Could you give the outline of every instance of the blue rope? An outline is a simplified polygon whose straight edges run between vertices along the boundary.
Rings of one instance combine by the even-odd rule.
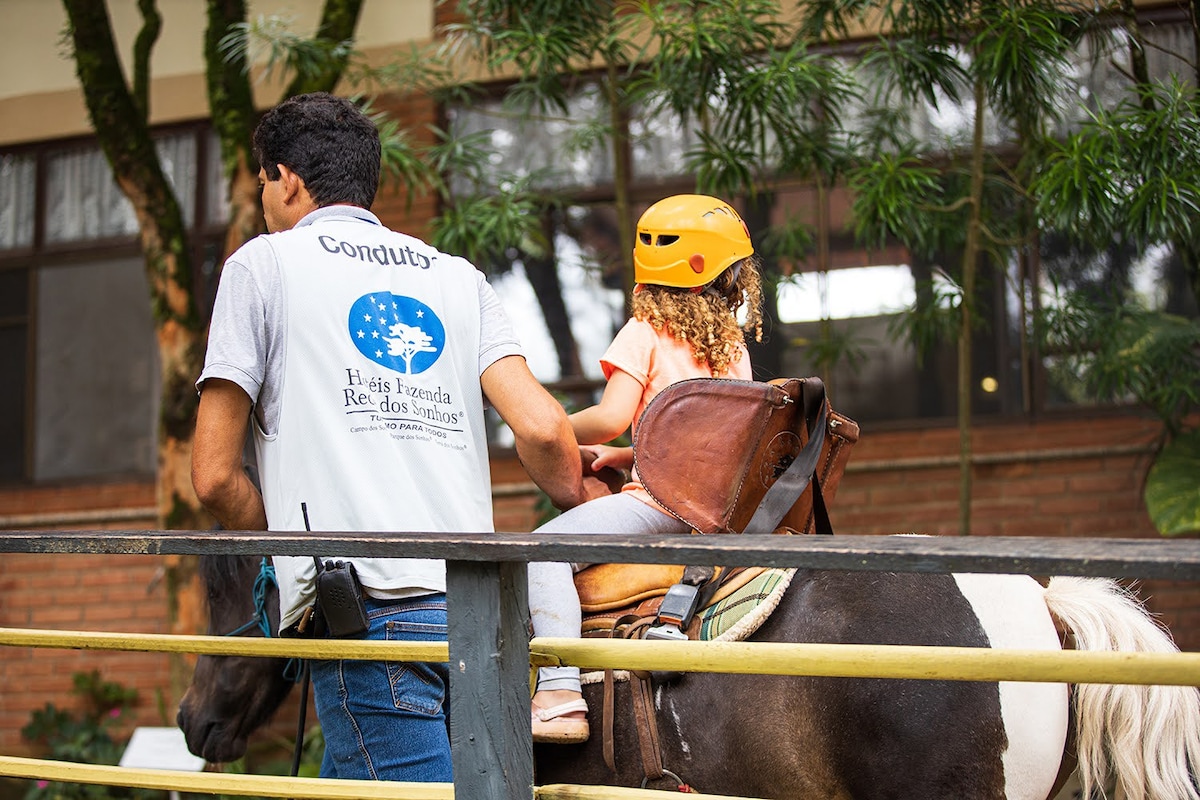
[[[260,570],[255,580],[253,588],[253,595],[255,610],[253,617],[246,623],[225,635],[235,636],[257,626],[265,638],[272,638],[269,618],[266,612],[266,599],[269,588],[273,586],[277,588],[277,583],[274,566],[264,556],[260,564]]]
[[[267,557],[263,557],[260,564],[260,569],[253,586],[253,596],[255,611],[254,615],[249,621],[226,635],[235,636],[257,626],[265,638],[272,638],[269,617],[266,610],[267,594],[272,587],[278,588],[275,568]],[[284,666],[283,677],[295,683],[301,679],[303,672],[303,660],[292,656]]]
[[[272,587],[278,588],[274,565],[264,556],[260,564],[260,570],[253,587],[253,594],[256,612],[256,618],[265,638],[271,638],[271,632],[269,619],[266,610],[267,591]]]

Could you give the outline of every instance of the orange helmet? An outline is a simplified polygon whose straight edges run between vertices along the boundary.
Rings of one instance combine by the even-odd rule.
[[[634,257],[635,281],[640,284],[651,284],[671,287],[692,288],[708,284],[733,264],[753,254],[754,250],[744,221],[730,205],[715,197],[689,194],[672,196],[659,201],[646,210],[638,221]]]

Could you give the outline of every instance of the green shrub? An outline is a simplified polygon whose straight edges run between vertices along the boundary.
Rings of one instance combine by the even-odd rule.
[[[23,737],[31,743],[43,746],[47,757],[53,760],[89,764],[117,765],[127,742],[114,739],[112,731],[124,721],[137,700],[137,691],[102,679],[98,671],[87,673],[75,673],[73,693],[82,699],[83,708],[77,712],[63,710],[49,703],[32,713],[30,721],[21,731]],[[106,800],[110,798],[163,798],[164,792],[89,784],[75,784],[41,780],[33,783],[25,794],[26,800]]]

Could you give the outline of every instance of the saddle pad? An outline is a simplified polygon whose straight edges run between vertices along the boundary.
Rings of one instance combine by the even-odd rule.
[[[779,604],[795,573],[795,569],[772,568],[764,571],[732,594],[701,612],[700,640],[729,641],[742,641],[751,635],[770,615]],[[584,671],[580,679],[584,685],[602,682],[604,670]],[[625,670],[613,670],[614,679],[620,682],[629,680],[629,672]]]
[[[796,569],[767,569],[725,598],[711,605],[702,612],[698,638],[703,641],[742,641],[755,631],[770,615],[778,605]]]

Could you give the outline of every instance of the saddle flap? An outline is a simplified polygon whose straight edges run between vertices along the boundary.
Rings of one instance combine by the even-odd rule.
[[[831,409],[818,379],[785,379],[769,382],[701,378],[676,382],[657,395],[643,413],[634,442],[635,470],[643,485],[655,500],[700,533],[741,532],[770,488],[803,449],[822,403],[826,410],[826,431],[815,473],[827,506],[835,495],[859,429],[854,421]],[[800,532],[812,532],[815,528],[811,485],[803,490],[780,524]],[[805,392],[807,382],[814,391]]]
[[[784,389],[769,383],[724,379],[697,378],[673,383],[656,396],[642,413],[634,443],[635,472],[647,491],[660,504],[701,533],[727,532],[762,442],[770,442],[780,432],[790,427],[792,415],[786,412],[792,400]]]

